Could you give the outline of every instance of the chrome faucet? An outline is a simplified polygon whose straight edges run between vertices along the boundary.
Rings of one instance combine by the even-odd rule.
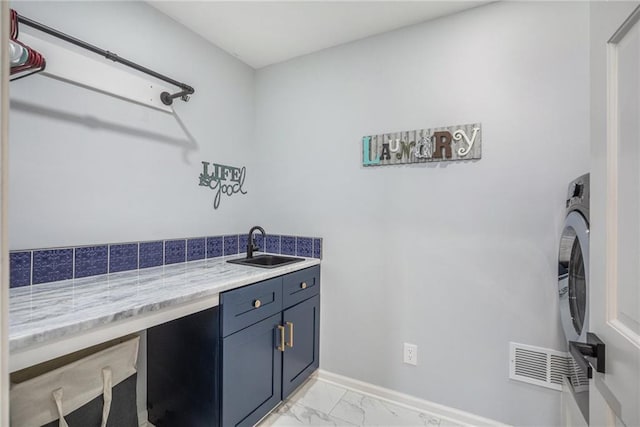
[[[263,236],[263,243],[266,239],[266,236],[265,231],[262,227],[258,226],[253,226],[250,230],[248,235],[247,248],[246,252],[247,254],[247,259],[249,259],[253,257],[253,252],[259,249],[255,244],[255,242],[253,238],[253,234],[255,230],[257,230],[261,232]]]

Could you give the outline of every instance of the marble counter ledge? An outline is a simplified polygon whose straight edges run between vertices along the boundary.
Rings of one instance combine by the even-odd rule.
[[[9,305],[9,339],[10,353],[20,352],[30,348],[82,333],[91,333],[92,329],[133,319],[139,316],[183,305],[209,297],[217,297],[220,292],[271,278],[319,264],[320,260],[307,257],[304,261],[272,269],[266,269],[227,263],[228,259],[239,258],[235,256],[216,258],[131,271],[11,289]]]

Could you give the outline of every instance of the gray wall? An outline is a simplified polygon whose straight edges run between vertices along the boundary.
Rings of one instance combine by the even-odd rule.
[[[11,84],[10,249],[192,236],[244,231],[251,223],[260,223],[269,231],[325,237],[323,268],[322,368],[484,416],[519,425],[551,425],[559,423],[559,393],[508,380],[508,341],[563,349],[556,304],[556,255],[567,182],[589,168],[589,5],[582,3],[496,3],[438,20],[334,48],[255,72],[141,2],[18,3],[11,4],[20,12],[193,85],[197,92],[189,103],[177,102],[176,108],[192,140],[173,117],[37,75]],[[360,140],[363,135],[474,122],[483,123],[483,160],[444,165],[361,168]],[[248,166],[247,195],[223,200],[218,211],[212,210],[212,192],[196,186],[201,160]],[[404,341],[419,345],[419,367],[401,364]]]
[[[508,423],[520,425],[555,425],[559,423],[559,392],[508,380],[508,341],[564,350],[556,299],[557,247],[564,216],[564,198],[568,181],[589,169],[589,6],[585,3],[507,3],[491,4],[445,18],[355,42],[259,70],[256,75],[256,132],[261,142],[257,149],[258,171],[264,178],[257,189],[265,229],[324,236],[321,364],[324,369]],[[361,138],[365,135],[476,122],[483,125],[483,157],[480,161],[451,164],[369,168],[361,167]],[[419,367],[402,364],[402,342],[419,345]]]
[[[208,43],[144,2],[13,2],[12,6],[20,13],[196,87],[196,92],[189,103],[175,101],[175,108],[186,132],[173,116],[41,76],[34,76],[11,83],[9,228],[11,249],[210,235],[248,230],[249,224],[244,213],[255,205],[254,172],[250,163],[254,117],[253,88],[254,70]],[[246,195],[223,199],[217,212],[212,207],[213,191],[197,186],[202,160],[236,166],[247,165]],[[33,35],[46,37],[32,30]]]

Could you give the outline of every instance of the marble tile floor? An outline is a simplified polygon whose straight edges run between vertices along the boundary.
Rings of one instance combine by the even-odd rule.
[[[462,425],[434,414],[412,409],[369,394],[360,393],[317,378],[312,378],[274,411],[256,426],[261,427],[308,426],[376,426],[386,427],[399,426],[462,427]]]

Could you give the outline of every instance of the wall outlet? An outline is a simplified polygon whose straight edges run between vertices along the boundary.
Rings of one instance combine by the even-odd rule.
[[[407,364],[416,365],[418,360],[418,349],[417,345],[408,343],[404,343],[403,362]]]

